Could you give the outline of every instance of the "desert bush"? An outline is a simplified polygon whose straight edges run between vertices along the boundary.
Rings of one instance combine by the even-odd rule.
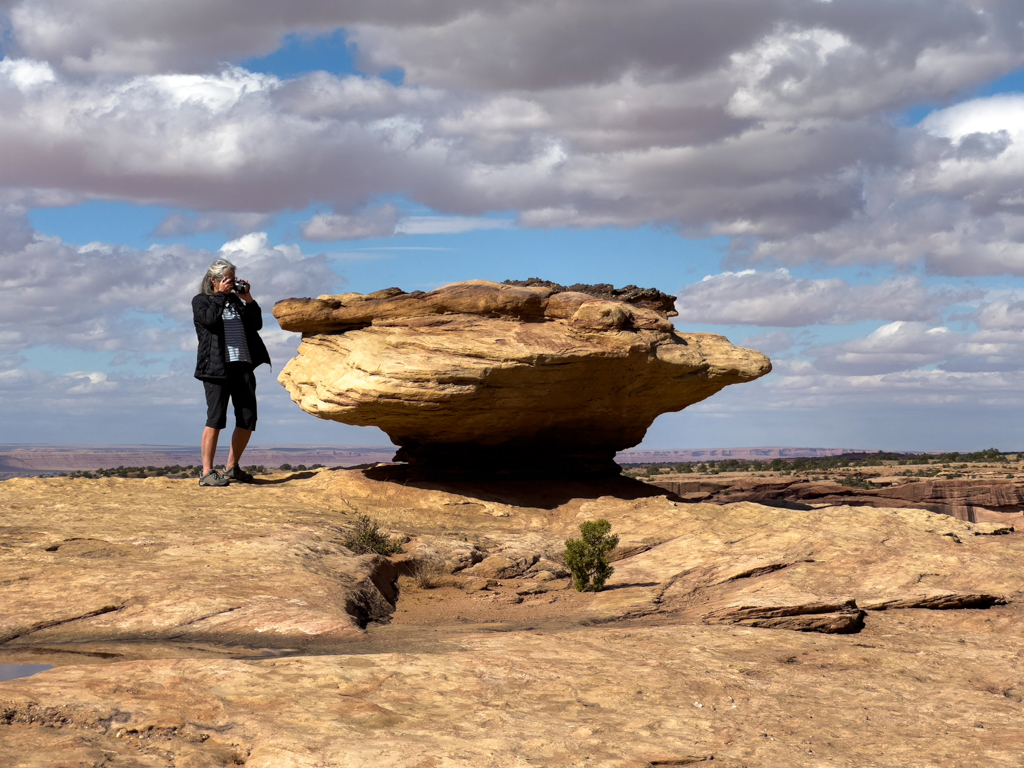
[[[614,570],[609,563],[607,556],[618,544],[620,538],[616,535],[610,535],[611,525],[606,519],[583,522],[580,527],[581,539],[566,539],[565,544],[564,560],[572,575],[574,588],[578,591],[601,591]]]
[[[445,585],[451,581],[449,569],[445,561],[437,557],[428,557],[417,562],[413,573],[413,577],[418,587],[422,589],[433,589]]]
[[[357,554],[366,554],[372,552],[385,556],[402,552],[402,543],[379,531],[377,522],[366,515],[361,514],[357,517],[354,531],[342,541],[343,545]]]

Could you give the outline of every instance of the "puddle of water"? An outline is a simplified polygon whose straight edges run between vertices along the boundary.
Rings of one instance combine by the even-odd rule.
[[[0,664],[0,681],[6,681],[31,676],[40,672],[55,668],[51,665],[29,665],[7,664]]]

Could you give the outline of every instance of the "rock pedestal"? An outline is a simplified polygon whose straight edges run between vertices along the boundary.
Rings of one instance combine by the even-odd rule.
[[[315,416],[353,425],[380,427],[400,448],[396,458],[433,472],[484,471],[617,472],[614,453],[639,443],[656,416],[700,402],[726,386],[758,378],[772,370],[767,356],[733,346],[722,335],[677,333],[668,318],[671,313],[621,301],[605,300],[580,292],[472,281],[450,285],[429,293],[405,293],[395,288],[368,295],[351,294],[279,301],[272,311],[283,329],[303,333],[303,344],[278,377],[301,409]]]

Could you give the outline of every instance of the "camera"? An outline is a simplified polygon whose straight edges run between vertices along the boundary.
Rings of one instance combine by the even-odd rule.
[[[249,283],[243,280],[235,280],[233,291],[237,294],[245,294],[249,292],[250,287]]]

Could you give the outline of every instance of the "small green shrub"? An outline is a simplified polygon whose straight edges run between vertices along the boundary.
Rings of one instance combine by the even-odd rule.
[[[402,552],[402,543],[389,537],[378,530],[378,523],[366,515],[358,515],[356,522],[355,530],[342,541],[343,545],[357,554],[366,554],[372,552],[385,556]]]
[[[572,574],[575,590],[582,592],[587,591],[596,592],[601,591],[614,570],[609,563],[607,556],[619,543],[619,536],[610,534],[611,526],[606,519],[583,522],[580,527],[581,539],[566,539],[565,544],[564,561]]]

